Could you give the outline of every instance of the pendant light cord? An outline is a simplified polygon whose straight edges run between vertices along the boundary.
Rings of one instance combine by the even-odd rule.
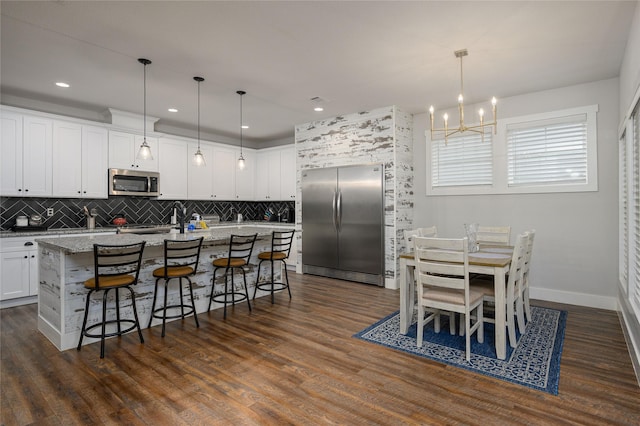
[[[143,139],[146,144],[146,68],[147,64],[145,63],[144,62],[143,71],[143,118],[144,116],[143,125]]]
[[[240,139],[241,145],[241,156],[242,158],[243,148],[243,108],[242,104],[243,104],[242,100],[244,93],[245,92],[239,91],[240,97],[240,131],[241,141]]]

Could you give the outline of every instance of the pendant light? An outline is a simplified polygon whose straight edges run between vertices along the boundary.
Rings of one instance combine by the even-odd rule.
[[[246,94],[246,92],[241,90],[240,90],[236,92],[240,97],[240,152],[240,156],[238,159],[238,168],[242,171],[245,167],[245,160],[243,156],[242,150],[243,146],[243,115],[242,100],[242,96]]]
[[[144,67],[144,80],[143,89],[144,109],[143,115],[144,119],[143,128],[143,141],[140,147],[136,157],[139,160],[153,160],[153,158],[150,147],[147,142],[146,137],[146,78],[146,66],[152,63],[149,59],[139,58],[138,60]]]
[[[201,77],[192,77],[197,83],[198,89],[197,94],[198,92],[197,120],[198,144],[197,150],[194,156],[192,161],[194,165],[199,167],[201,166],[205,166],[206,164],[204,157],[200,149],[200,83],[205,79]]]

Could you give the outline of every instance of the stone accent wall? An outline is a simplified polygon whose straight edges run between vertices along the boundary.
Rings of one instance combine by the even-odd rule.
[[[401,246],[397,242],[402,240],[402,231],[411,227],[413,222],[413,195],[412,116],[400,110],[395,106],[391,106],[299,125],[295,127],[295,139],[297,155],[297,188],[296,217],[301,219],[301,170],[308,169],[374,163],[383,163],[385,168],[385,286],[389,288],[398,288],[398,254]],[[299,260],[297,265],[301,270],[301,260],[304,250],[299,236],[298,241]]]

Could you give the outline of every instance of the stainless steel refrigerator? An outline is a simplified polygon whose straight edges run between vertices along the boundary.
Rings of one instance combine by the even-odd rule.
[[[383,286],[384,282],[384,168],[382,164],[364,165],[302,170],[302,258],[303,272],[312,274]]]

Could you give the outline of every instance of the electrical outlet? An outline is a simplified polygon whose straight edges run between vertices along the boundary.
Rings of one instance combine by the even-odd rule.
[[[47,208],[47,217],[50,217],[54,215],[54,209],[52,208]]]

